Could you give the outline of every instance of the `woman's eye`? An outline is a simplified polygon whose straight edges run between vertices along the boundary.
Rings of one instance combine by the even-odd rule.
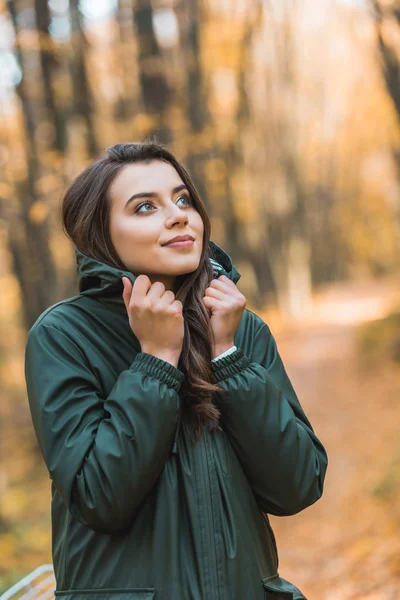
[[[149,202],[144,202],[138,206],[135,212],[136,213],[140,212],[140,209],[145,206],[149,206],[153,207],[153,204]],[[183,199],[190,205],[192,205],[192,199],[186,196],[183,196],[178,199],[178,201],[182,199]],[[147,212],[149,211],[144,211]]]
[[[186,196],[183,196],[178,199],[183,199],[187,201],[190,204],[192,204],[192,202],[191,198],[190,198]]]
[[[139,212],[142,207],[147,205],[150,206],[154,206],[149,202],[145,202],[138,206],[138,207],[135,212],[135,213]]]

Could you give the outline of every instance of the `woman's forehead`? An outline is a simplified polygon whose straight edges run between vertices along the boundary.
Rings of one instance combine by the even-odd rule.
[[[119,173],[115,179],[113,187],[115,192],[122,191],[128,184],[130,193],[141,192],[152,192],[163,193],[171,191],[173,188],[183,183],[182,179],[172,164],[158,160],[152,160],[152,161],[135,163],[126,165]]]

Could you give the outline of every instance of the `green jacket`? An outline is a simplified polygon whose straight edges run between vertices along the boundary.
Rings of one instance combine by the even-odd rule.
[[[220,426],[213,434],[207,431],[195,446],[186,437],[185,428],[179,428],[180,388],[185,375],[180,368],[141,351],[140,343],[131,330],[122,296],[122,275],[134,282],[136,276],[87,257],[76,249],[80,294],[48,307],[29,330],[25,355],[25,378],[35,432],[52,481],[52,551],[56,580],[55,595],[66,600],[294,600],[306,598],[297,587],[278,575],[278,552],[267,514],[283,516],[296,514],[320,499],[328,462],[326,453],[303,410],[288,377],[267,323],[246,308],[234,340],[237,350],[212,364],[216,380],[226,392],[219,394]],[[227,253],[212,241],[214,275],[224,273],[235,283],[241,278]]]

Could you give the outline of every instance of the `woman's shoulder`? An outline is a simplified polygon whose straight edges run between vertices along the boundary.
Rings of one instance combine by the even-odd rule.
[[[81,312],[86,298],[79,294],[62,300],[46,308],[37,318],[31,327],[28,333],[28,337],[38,333],[44,328],[48,328],[57,329],[66,334],[71,330],[76,314]]]

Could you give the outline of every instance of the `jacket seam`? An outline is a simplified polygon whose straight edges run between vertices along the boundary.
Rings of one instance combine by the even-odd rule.
[[[218,539],[220,535],[218,528],[218,522],[213,500],[213,496],[215,492],[215,483],[214,474],[215,466],[214,455],[212,447],[212,442],[206,438],[204,440],[206,452],[207,472],[209,485],[212,492],[210,496],[210,504],[212,516],[213,532],[213,542],[215,547],[216,563],[217,596],[220,598],[221,584],[220,570],[221,558]]]
[[[202,557],[204,573],[204,580],[206,593],[209,586],[210,576],[208,564],[208,560],[205,559],[206,554],[204,551],[205,546],[204,542],[204,538],[205,518],[201,509],[200,495],[198,483],[198,478],[196,475],[194,479],[197,498],[197,510],[198,518],[200,525],[199,531],[202,545]],[[203,467],[201,457],[199,457],[197,469],[199,473],[200,470],[203,478]]]

